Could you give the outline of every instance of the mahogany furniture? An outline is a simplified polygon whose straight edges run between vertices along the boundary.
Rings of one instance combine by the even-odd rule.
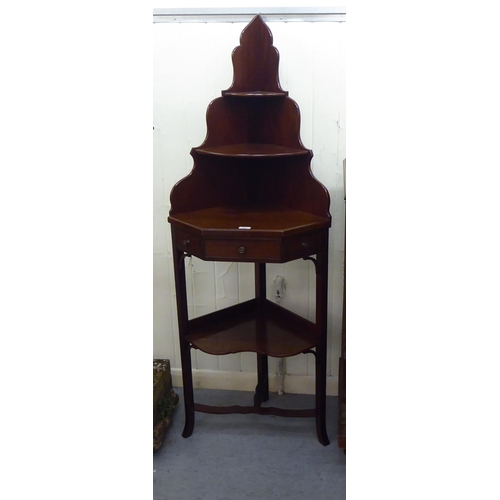
[[[343,449],[345,454],[346,448],[346,236],[344,236],[344,280],[343,303],[342,326],[342,333],[341,356],[339,360],[338,397],[339,404],[338,427],[338,447]],[[346,160],[344,159],[343,165],[344,187],[344,200],[346,203]],[[346,216],[345,218],[345,229],[346,227]]]
[[[240,413],[315,418],[318,439],[324,446],[329,444],[325,423],[327,338],[328,231],[331,224],[329,191],[312,176],[310,165],[312,152],[304,147],[300,138],[300,115],[298,106],[280,86],[278,74],[279,53],[272,43],[272,34],[259,14],[246,26],[232,55],[234,74],[232,85],[210,104],[207,111],[207,135],[203,144],[191,150],[194,163],[191,173],[176,184],[171,191],[171,208],[168,220],[171,224],[185,409],[184,438],[193,432],[196,411],[219,414]],[[188,255],[208,261],[255,262],[255,299],[193,319],[188,318],[184,259]],[[252,406],[217,407],[194,403],[190,349],[198,349],[213,355],[247,352],[257,353],[257,386]],[[316,408],[295,410],[261,406],[269,398],[268,357],[289,357],[301,353],[313,354],[316,359]],[[266,263],[284,263],[296,259],[311,260],[316,268],[316,319],[312,322],[269,301],[266,297]]]

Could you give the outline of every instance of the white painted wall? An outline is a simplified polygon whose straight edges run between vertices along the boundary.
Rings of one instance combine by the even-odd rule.
[[[180,385],[180,359],[171,250],[170,229],[166,219],[169,209],[169,197],[172,186],[192,169],[190,149],[203,143],[206,132],[205,112],[209,102],[230,86],[232,79],[231,51],[239,44],[239,36],[246,23],[161,23],[153,25],[154,70],[153,135],[154,159],[154,353],[154,357],[171,359],[174,385]],[[276,46],[280,53],[280,84],[298,104],[301,111],[301,137],[305,146],[313,150],[312,170],[314,174],[329,190],[331,199],[332,228],[330,232],[330,256],[328,330],[329,347],[327,392],[331,395],[337,394],[337,376],[341,329],[344,217],[342,162],[345,156],[345,23],[327,22],[268,22]],[[253,298],[253,264],[204,262],[194,257],[187,268],[189,315],[194,317]],[[256,382],[256,354],[246,353],[216,357],[192,350],[195,384],[202,387],[253,390]],[[282,305],[310,319],[314,319],[314,275],[312,262],[299,260],[284,265],[267,265],[268,295],[272,293],[273,281],[278,274],[285,278],[286,290]],[[314,361],[312,355],[300,355],[286,360],[285,392],[314,393]],[[277,372],[277,360],[270,358],[270,374]],[[276,390],[276,376],[270,376],[271,390]]]

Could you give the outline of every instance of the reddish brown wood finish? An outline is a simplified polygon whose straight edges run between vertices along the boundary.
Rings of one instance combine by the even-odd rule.
[[[234,49],[232,56],[234,72],[233,82],[230,88],[223,92],[224,95],[244,93],[257,94],[268,93],[282,95],[288,95],[280,86],[278,73],[279,53],[273,45],[272,33],[264,22],[261,16],[256,16],[242,32],[240,38],[240,45]]]
[[[194,151],[192,154],[195,162],[191,173],[174,186],[171,195],[171,217],[184,213],[219,207],[244,208],[253,207],[267,209],[274,207],[305,212],[323,218],[328,225],[330,221],[329,207],[330,199],[325,187],[314,178],[310,170],[311,154],[292,156],[278,155],[270,158],[259,156],[254,157],[240,156],[208,155]],[[191,194],[197,192],[196,198]]]
[[[208,147],[208,146],[196,148],[195,152],[203,154],[230,157],[236,157],[255,158],[259,157],[266,158],[274,158],[284,156],[294,156],[308,154],[307,150],[296,149],[272,144],[242,143],[244,144],[225,145]]]
[[[258,382],[255,390],[254,401],[254,407],[260,407],[262,403],[268,401],[269,397],[268,364],[268,354],[257,354],[257,372]],[[265,307],[266,299],[266,271],[264,263],[255,264],[255,301],[257,302],[257,306],[261,309]],[[264,321],[259,319],[259,328],[263,330]]]
[[[344,238],[344,279],[343,302],[342,327],[342,337],[341,356],[339,360],[339,374],[338,397],[339,404],[338,427],[338,446],[346,452],[346,235]],[[344,199],[346,202],[345,174],[346,176],[346,161],[344,158]],[[345,219],[345,231],[346,229],[346,217]]]
[[[254,352],[275,357],[287,357],[299,354],[316,346],[317,342],[317,333],[315,324],[266,300],[262,305],[255,298],[250,301],[236,305],[189,321],[189,333],[186,337],[193,347],[214,355],[223,355],[241,352]]]
[[[213,414],[231,414],[235,413],[240,414],[251,414],[270,415],[288,417],[297,417],[301,418],[306,417],[315,417],[315,409],[304,409],[298,410],[277,408],[275,407],[245,406],[236,405],[223,407],[221,406],[216,407],[208,405],[194,403],[195,411]]]
[[[202,145],[191,150],[194,163],[191,173],[175,185],[171,193],[171,208],[168,221],[171,222],[186,419],[183,436],[188,437],[193,432],[195,411],[215,413],[256,413],[264,415],[315,417],[318,440],[324,445],[329,444],[326,428],[326,372],[328,231],[331,224],[329,191],[313,177],[310,167],[313,152],[304,147],[300,139],[300,113],[297,105],[280,86],[278,76],[278,52],[272,45],[272,35],[260,16],[256,16],[242,33],[241,44],[233,53],[234,77],[231,87],[209,105],[207,112],[207,136]],[[194,319],[188,319],[184,261],[185,255],[193,255],[203,260],[245,262],[255,262],[255,299]],[[220,408],[194,403],[190,351],[191,347],[217,356],[248,351],[256,353],[258,382],[252,407],[230,407]],[[268,377],[268,356],[284,357],[314,351],[316,359],[316,402],[314,410],[287,410],[260,407],[269,398]],[[311,322],[266,300],[265,264],[269,262],[282,263],[299,258],[309,258],[316,267],[316,322]]]

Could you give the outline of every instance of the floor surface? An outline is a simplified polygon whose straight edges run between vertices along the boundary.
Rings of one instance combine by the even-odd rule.
[[[346,493],[346,457],[336,442],[337,414],[337,397],[327,397],[327,429],[331,444],[325,448],[317,441],[314,418],[289,418],[255,415],[213,415],[196,412],[194,432],[187,440],[181,436],[184,424],[184,413],[182,389],[175,388],[180,399],[162,447],[153,455],[154,500],[245,500],[249,499],[282,500],[344,500]],[[253,405],[253,393],[247,392],[197,389],[195,393],[195,403],[222,405]],[[314,396],[286,394],[282,396],[271,394],[270,401],[263,404],[287,408],[314,408]]]

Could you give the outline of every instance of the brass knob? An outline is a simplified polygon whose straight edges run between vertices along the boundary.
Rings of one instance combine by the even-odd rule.
[[[246,249],[244,246],[240,246],[238,250],[240,254],[241,254],[245,253]]]
[[[190,241],[188,238],[187,240],[183,240],[183,246],[188,246],[190,245]]]

